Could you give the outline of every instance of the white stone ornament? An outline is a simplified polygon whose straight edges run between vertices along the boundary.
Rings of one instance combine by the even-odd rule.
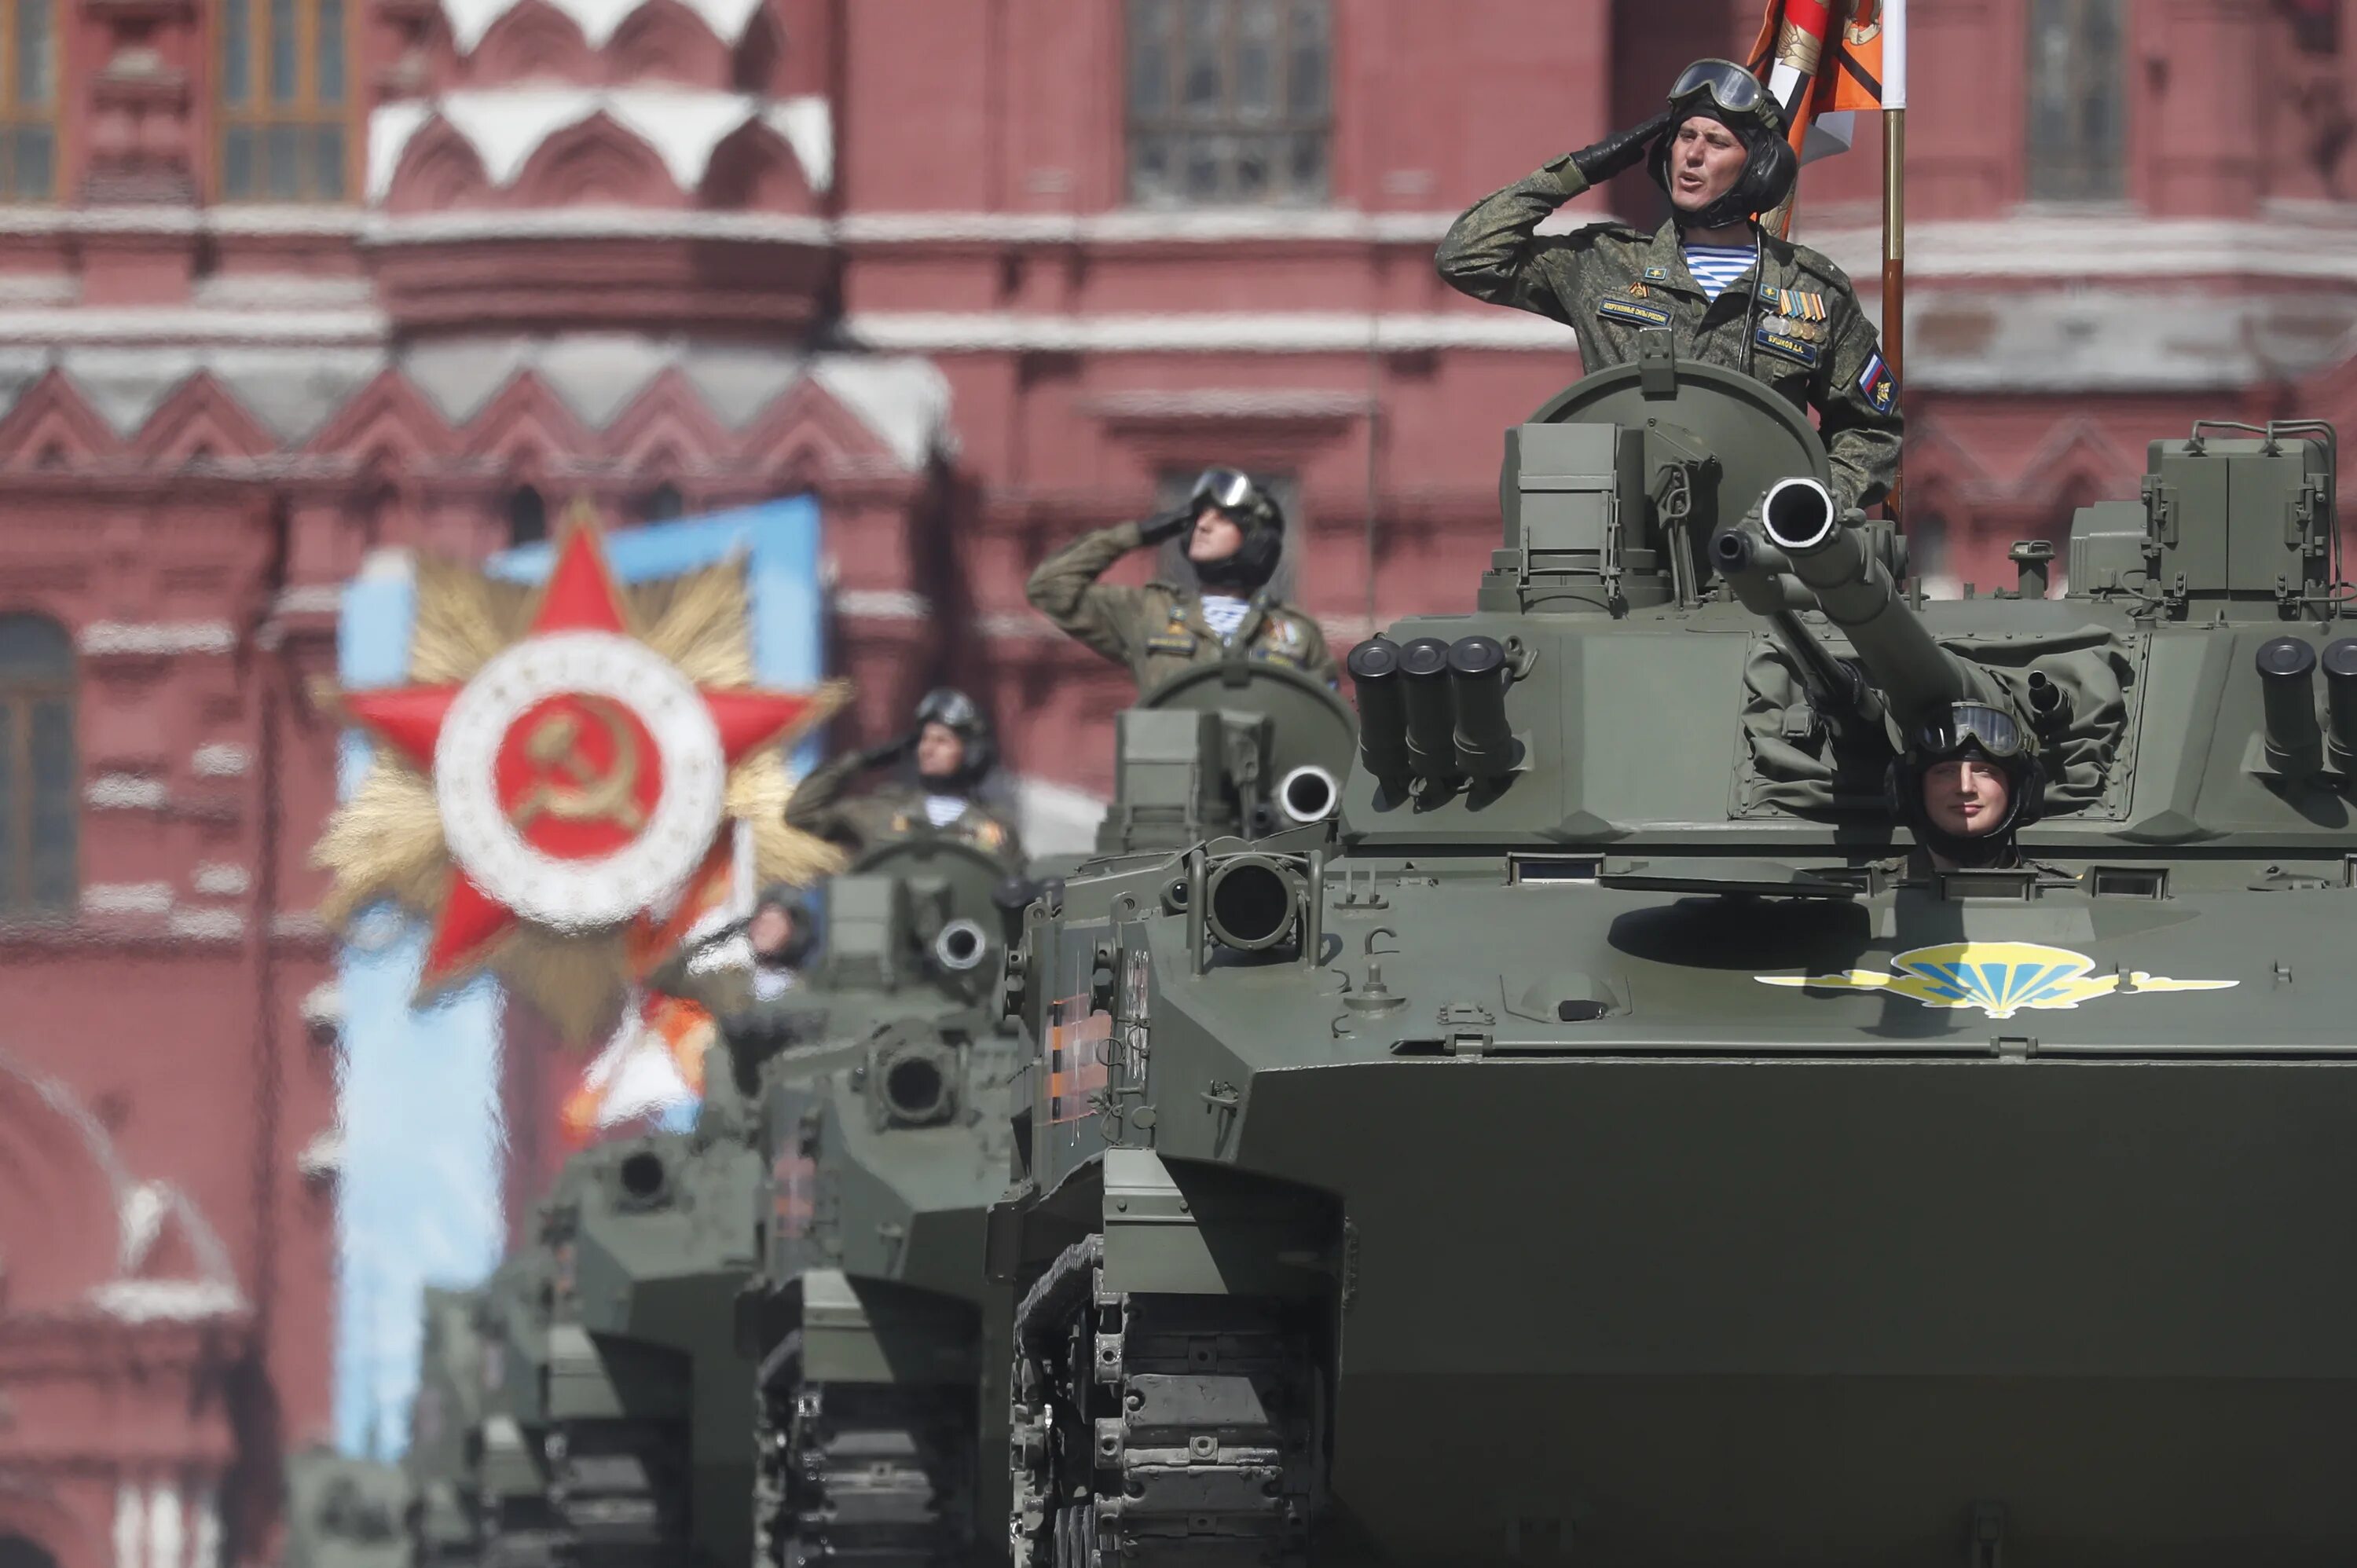
[[[532,922],[566,930],[614,925],[673,899],[706,857],[723,820],[726,768],[720,736],[703,696],[675,667],[639,641],[604,631],[574,631],[526,639],[490,659],[454,700],[436,743],[434,770],[436,795],[449,851],[460,870],[488,897]],[[496,762],[514,724],[536,704],[566,694],[609,699],[635,715],[655,744],[662,783],[645,824],[629,843],[610,854],[590,859],[561,859],[533,846],[513,822],[498,794]]]

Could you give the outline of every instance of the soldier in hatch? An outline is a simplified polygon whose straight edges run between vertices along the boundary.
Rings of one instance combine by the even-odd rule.
[[[1923,726],[1891,767],[1892,809],[1936,870],[2011,866],[2023,865],[2015,834],[2042,815],[2045,779],[2034,736],[2007,713],[1977,702],[1952,703],[1945,715]]]
[[[1704,59],[1686,69],[1673,88],[1663,113],[1562,158],[1476,204],[1453,224],[1436,257],[1441,277],[1470,296],[1548,316],[1575,328],[1586,368],[1594,371],[1634,359],[1641,331],[1669,329],[1681,356],[1739,371],[1765,382],[1802,409],[1815,408],[1831,458],[1832,488],[1842,509],[1870,507],[1890,489],[1902,436],[1897,388],[1846,275],[1823,254],[1769,234],[1756,219],[1781,205],[1798,172],[1777,105],[1749,70],[1727,60]],[[1545,238],[1534,231],[1560,204],[1642,161],[1670,199],[1671,218],[1652,235],[1610,221]]]
[[[1281,557],[1285,520],[1275,499],[1238,469],[1215,467],[1201,474],[1187,504],[1139,523],[1126,523],[1086,534],[1042,562],[1026,585],[1030,603],[1063,631],[1132,671],[1142,693],[1189,668],[1238,655],[1302,671],[1330,685],[1339,684],[1339,669],[1316,623],[1271,596],[1266,588]],[[1096,580],[1124,554],[1183,534],[1200,592],[1157,581],[1137,588],[1102,585]]]
[[[646,978],[645,988],[692,1002],[720,1020],[740,1015],[756,1004],[777,1000],[793,987],[796,971],[808,960],[815,940],[815,923],[795,890],[780,883],[763,889],[749,918],[690,940]]]
[[[921,833],[951,838],[981,848],[1015,871],[1023,865],[1023,852],[1014,824],[981,803],[974,793],[993,765],[995,747],[990,725],[969,696],[952,688],[931,691],[917,705],[910,732],[876,747],[847,755],[817,769],[796,787],[784,814],[788,824],[840,843],[856,854]],[[856,777],[905,761],[913,762],[914,780],[893,780],[855,796],[849,789]]]

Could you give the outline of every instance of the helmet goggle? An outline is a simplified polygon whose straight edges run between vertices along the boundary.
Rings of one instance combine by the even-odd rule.
[[[1203,471],[1195,482],[1191,499],[1198,505],[1207,502],[1223,510],[1233,510],[1243,507],[1254,493],[1254,487],[1250,478],[1239,470],[1228,467],[1212,467]]]
[[[1680,74],[1669,95],[1669,102],[1674,108],[1699,95],[1706,95],[1725,113],[1741,115],[1757,113],[1769,100],[1765,87],[1748,69],[1727,59],[1710,59],[1695,62]]]
[[[1919,734],[1919,752],[1930,758],[1953,758],[1970,746],[1975,746],[1990,758],[2006,762],[2022,755],[2026,747],[2025,733],[2010,714],[1993,707],[1975,703],[1955,703],[1943,718],[1926,725]]]
[[[931,693],[919,705],[918,717],[921,723],[937,723],[960,731],[971,728],[979,721],[979,711],[972,700],[963,692],[945,688]]]

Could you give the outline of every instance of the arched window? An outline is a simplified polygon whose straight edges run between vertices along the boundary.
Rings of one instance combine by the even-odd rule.
[[[684,510],[683,497],[677,486],[666,480],[658,484],[636,499],[632,508],[637,521],[642,523],[662,522],[680,517]]]
[[[38,615],[0,615],[0,910],[12,914],[71,912],[78,894],[79,771],[76,737],[74,663],[70,639],[58,624]]]
[[[2125,113],[2126,76],[2124,0],[2030,0],[2028,137],[2029,196],[2032,200],[2063,201],[2118,200],[2125,193]]]
[[[223,0],[219,9],[220,61],[217,75],[221,132],[220,194],[225,201],[342,201],[348,199],[351,155],[346,0]]]
[[[1130,0],[1127,11],[1128,133],[1131,200],[1153,206],[1313,204],[1327,200],[1331,54],[1328,0]]]
[[[24,202],[46,201],[54,199],[58,110],[54,0],[0,0],[0,199]]]
[[[528,485],[519,487],[510,495],[507,507],[508,542],[511,547],[535,543],[546,539],[548,532],[545,501],[537,489]]]

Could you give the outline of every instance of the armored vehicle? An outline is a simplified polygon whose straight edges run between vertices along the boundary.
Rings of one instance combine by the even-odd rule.
[[[486,1281],[474,1321],[480,1342],[480,1370],[483,1391],[476,1484],[479,1512],[479,1560],[485,1568],[555,1568],[571,1545],[552,1502],[550,1456],[553,1333],[563,1277],[569,1265],[558,1250],[570,1227],[576,1172],[562,1172],[556,1190],[539,1211],[539,1231],[531,1243],[511,1251]]]
[[[485,1408],[484,1345],[478,1320],[486,1302],[485,1293],[427,1286],[423,1293],[423,1318],[417,1388],[411,1405],[409,1442],[400,1463],[408,1485],[407,1527],[414,1558],[419,1568],[472,1568],[479,1549],[481,1502],[479,1474]]]
[[[2357,853],[2357,643],[2332,517],[2333,440],[2320,426],[2205,427],[2153,446],[2142,498],[2080,510],[2058,595],[2049,549],[2022,548],[2018,585],[1993,596],[1923,604],[1889,529],[1833,515],[1815,431],[1757,382],[1676,359],[1664,333],[1635,361],[1579,381],[1506,435],[1502,542],[1464,612],[1407,620],[1351,655],[1361,736],[1336,822],[1082,872],[1031,908],[1009,966],[1039,1048],[1017,1088],[1020,1183],[990,1217],[990,1268],[1021,1291],[1012,1422],[1017,1557],[1030,1563],[2169,1564],[2341,1563],[2357,1552],[2357,1492],[2341,1483],[2357,1239],[2338,1210],[2357,1175],[2357,978],[2344,954]],[[2046,782],[2018,863],[1948,870],[1894,829],[1884,781],[1916,725],[1964,694],[2013,714],[2038,740]]]
[[[406,1476],[397,1465],[345,1456],[327,1448],[314,1448],[289,1455],[286,1465],[286,1531],[284,1561],[287,1568],[411,1568],[413,1557],[404,1521],[412,1498]]]
[[[780,1008],[802,1045],[762,1066],[759,1095],[772,1183],[761,1269],[741,1301],[741,1341],[759,1359],[759,1562],[791,1564],[834,1557],[884,1565],[1003,1559],[1003,1445],[1009,1300],[983,1277],[982,1217],[1005,1189],[1010,1161],[1006,1087],[1022,1056],[997,1003],[1001,918],[993,901],[1006,873],[990,855],[947,838],[918,837],[878,847],[825,886],[823,952]]]
[[[570,1198],[552,1225],[559,1274],[549,1333],[548,1440],[551,1498],[576,1563],[640,1566],[741,1563],[748,1550],[746,1498],[751,1486],[748,1366],[734,1354],[729,1339],[733,1297],[752,1264],[761,1167],[758,1154],[740,1139],[698,1133],[651,1133],[580,1151],[566,1163]]]

